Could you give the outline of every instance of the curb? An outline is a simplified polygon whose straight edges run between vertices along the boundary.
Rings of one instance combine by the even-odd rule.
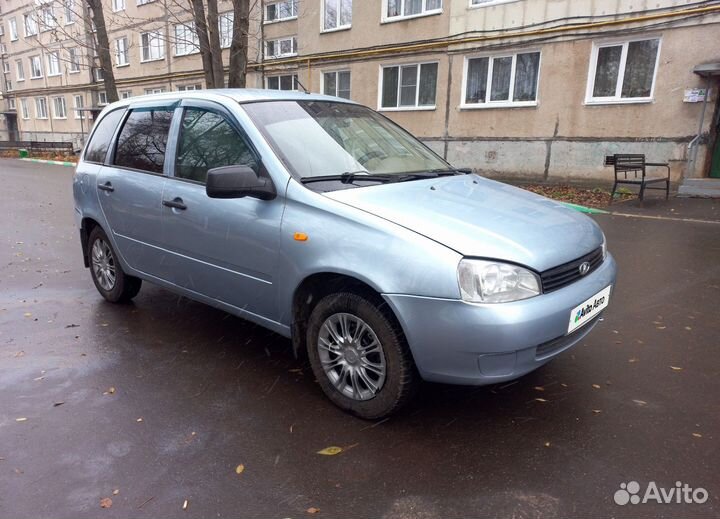
[[[64,161],[47,160],[43,159],[27,158],[21,158],[17,160],[33,162],[37,163],[57,165],[69,167],[74,167],[78,164],[72,162]]]
[[[603,210],[570,203],[564,202],[558,202],[569,208],[583,213],[590,214],[610,214],[610,212]]]

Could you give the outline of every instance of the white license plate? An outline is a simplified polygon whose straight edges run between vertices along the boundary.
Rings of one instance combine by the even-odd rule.
[[[594,319],[608,305],[612,286],[609,286],[576,307],[571,311],[569,321],[568,334],[588,323]]]

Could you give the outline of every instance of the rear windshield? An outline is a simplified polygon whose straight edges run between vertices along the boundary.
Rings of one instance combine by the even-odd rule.
[[[125,111],[124,109],[117,109],[107,114],[99,121],[85,150],[84,159],[87,162],[103,164],[105,160],[107,152],[116,129]]]

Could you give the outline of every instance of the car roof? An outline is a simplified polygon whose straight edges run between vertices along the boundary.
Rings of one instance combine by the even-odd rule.
[[[164,100],[195,99],[205,99],[219,101],[224,97],[239,103],[245,103],[265,101],[304,100],[317,100],[349,103],[356,104],[346,99],[319,94],[293,91],[284,91],[260,89],[224,88],[202,90],[180,91],[152,94],[133,97],[113,103],[109,108]]]

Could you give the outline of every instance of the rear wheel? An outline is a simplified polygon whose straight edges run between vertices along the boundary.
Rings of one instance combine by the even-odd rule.
[[[117,261],[115,252],[104,231],[99,227],[95,227],[90,234],[88,241],[88,260],[93,281],[97,289],[104,298],[113,303],[127,302],[137,295],[141,287],[142,281],[138,278],[125,274]]]
[[[352,293],[338,293],[329,295],[322,299],[313,310],[309,319],[306,343],[310,362],[315,376],[326,395],[339,407],[365,419],[378,419],[394,413],[411,399],[419,382],[413,360],[402,332],[392,318],[367,299]]]

